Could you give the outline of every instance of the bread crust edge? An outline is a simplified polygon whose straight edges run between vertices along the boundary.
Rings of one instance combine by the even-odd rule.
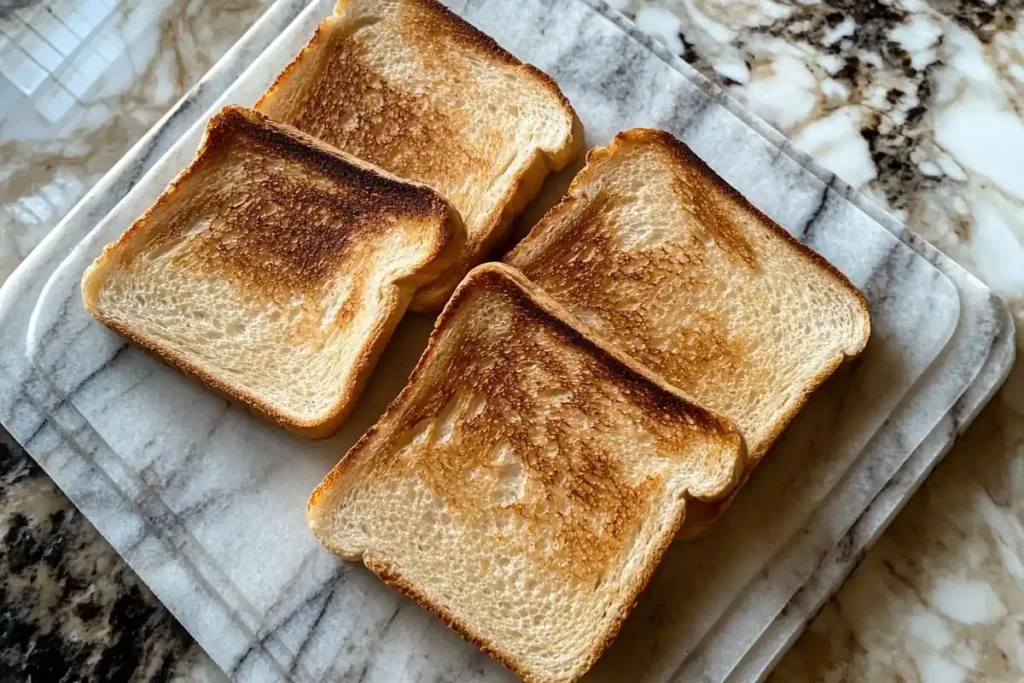
[[[310,439],[326,438],[335,432],[353,408],[375,367],[377,360],[404,314],[415,290],[404,282],[431,271],[441,271],[461,253],[461,246],[465,239],[465,229],[458,213],[445,198],[428,186],[401,180],[391,174],[341,152],[291,127],[274,122],[259,112],[229,104],[210,119],[199,147],[190,164],[173,179],[155,201],[114,242],[110,243],[83,273],[81,287],[84,307],[92,317],[136,345],[150,352],[166,363],[199,380],[209,388],[267,418],[292,433]],[[151,218],[177,198],[176,194],[187,191],[186,183],[202,169],[217,138],[239,123],[262,127],[272,135],[283,136],[308,147],[315,153],[337,164],[347,164],[390,180],[407,188],[429,195],[430,208],[436,220],[433,250],[415,271],[391,283],[382,306],[382,313],[353,365],[354,369],[329,410],[316,417],[303,417],[236,385],[218,376],[216,372],[161,343],[160,339],[140,334],[129,325],[121,322],[104,313],[97,301],[98,294],[111,270],[116,267],[116,256],[124,250],[130,250],[133,240],[144,233]]]
[[[740,204],[758,223],[782,238],[785,244],[818,267],[852,297],[863,333],[854,343],[832,358],[805,386],[798,399],[784,415],[780,416],[762,444],[748,452],[748,465],[742,481],[730,494],[718,501],[697,501],[680,534],[680,540],[691,540],[700,536],[724,513],[756,467],[814,393],[832,376],[841,365],[859,355],[868,344],[871,333],[871,322],[868,304],[862,293],[850,282],[848,278],[817,252],[801,242],[755,206],[711,168],[684,143],[666,131],[649,128],[632,128],[618,133],[607,145],[591,149],[587,154],[586,164],[571,182],[566,195],[539,220],[533,230],[543,230],[547,221],[554,220],[579,198],[577,194],[587,172],[602,163],[619,148],[631,144],[654,144],[666,149],[682,165],[693,169],[712,183],[716,189]],[[505,256],[504,262],[514,267],[532,245],[529,234]]]
[[[375,424],[369,428],[328,473],[310,495],[307,506],[308,513],[345,473],[355,458],[360,456],[368,443],[408,398],[414,384],[419,381],[446,330],[456,322],[459,306],[471,295],[475,288],[492,286],[496,283],[506,283],[517,291],[522,299],[569,333],[575,343],[581,344],[610,364],[617,373],[646,383],[681,406],[695,418],[706,431],[712,430],[734,441],[738,454],[731,479],[716,498],[723,498],[736,485],[746,468],[747,450],[739,430],[729,418],[712,412],[662,380],[630,357],[602,344],[599,339],[584,333],[573,323],[574,319],[563,307],[513,267],[497,262],[488,262],[473,269],[462,281],[436,321],[426,347],[409,376],[403,389],[388,405]]]
[[[385,563],[362,557],[363,564],[386,584],[397,590],[440,619],[448,628],[523,679],[524,683],[573,683],[583,677],[600,659],[614,643],[633,610],[640,596],[649,584],[667,551],[684,523],[687,501],[680,505],[666,529],[660,533],[649,559],[626,590],[622,608],[610,620],[593,648],[580,657],[580,661],[566,677],[552,677],[538,675],[495,642],[482,636],[441,605],[434,602]]]
[[[318,511],[321,504],[359,458],[373,456],[366,449],[379,432],[390,428],[390,420],[406,401],[413,385],[418,381],[445,331],[456,322],[460,306],[477,289],[496,285],[514,288],[521,300],[573,336],[574,343],[579,343],[611,365],[615,371],[631,379],[646,382],[695,417],[706,431],[712,431],[725,439],[734,450],[731,475],[719,494],[724,497],[739,483],[745,468],[746,448],[739,431],[731,421],[696,404],[676,389],[664,383],[630,358],[604,346],[597,340],[587,336],[573,324],[573,319],[564,308],[515,269],[501,263],[487,263],[472,270],[458,287],[436,323],[427,347],[399,395],[392,401],[377,422],[355,443],[344,457],[312,492],[307,505],[307,518],[314,533],[327,547],[340,556],[361,561],[382,580],[437,616],[452,630],[525,680],[537,683],[564,683],[578,680],[596,663],[617,637],[640,595],[649,583],[662,558],[683,525],[688,507],[696,499],[687,491],[666,529],[660,531],[650,557],[627,590],[623,607],[609,622],[593,648],[585,654],[569,676],[556,678],[537,675],[496,643],[489,640],[405,580],[399,570],[372,557],[372,548],[363,548],[361,554],[341,550],[318,532]]]
[[[416,312],[436,312],[441,309],[467,272],[488,258],[495,247],[508,232],[515,219],[538,194],[547,176],[564,168],[576,158],[584,146],[584,133],[582,123],[568,99],[552,78],[534,65],[521,61],[502,47],[498,42],[435,0],[402,0],[432,14],[438,22],[449,26],[460,38],[499,63],[519,69],[525,77],[536,81],[557,100],[565,118],[566,128],[561,144],[553,148],[537,147],[524,169],[513,179],[511,185],[490,213],[472,252],[463,254],[464,262],[417,291],[409,305],[409,310]],[[253,107],[261,112],[269,101],[277,97],[287,81],[330,39],[329,31],[344,30],[348,20],[345,16],[348,6],[360,0],[338,0],[332,15],[321,21],[310,40],[278,75]]]

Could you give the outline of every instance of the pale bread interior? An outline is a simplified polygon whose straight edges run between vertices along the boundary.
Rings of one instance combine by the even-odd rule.
[[[586,341],[554,313],[556,305],[507,267],[490,263],[474,270],[456,291],[408,385],[371,432],[360,441],[311,496],[308,514],[312,531],[328,548],[345,558],[359,561],[439,614],[458,631],[530,681],[570,681],[584,673],[614,637],[682,520],[689,496],[720,498],[734,485],[743,467],[742,441],[729,423],[704,411]]]

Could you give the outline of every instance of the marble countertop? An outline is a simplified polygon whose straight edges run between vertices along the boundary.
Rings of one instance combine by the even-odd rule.
[[[991,4],[952,0],[874,2],[741,0],[616,1],[611,2],[825,165],[874,199],[979,277],[1008,301],[1019,331],[1024,325],[1024,21],[1020,3]],[[774,681],[932,680],[1022,680],[1024,674],[1024,371],[1020,367],[776,669]],[[12,270],[58,220],[269,5],[269,0],[122,2],[111,0],[65,0],[4,4],[0,18],[0,281]],[[123,562],[15,443],[0,432],[0,668],[19,680],[57,680],[69,670],[83,680],[216,680],[223,676]]]

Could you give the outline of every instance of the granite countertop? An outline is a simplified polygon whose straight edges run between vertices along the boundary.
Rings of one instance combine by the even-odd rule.
[[[860,2],[849,0],[659,0],[655,2],[611,2],[808,152],[985,281],[1008,301],[1019,332],[1024,322],[1024,3],[955,0]],[[1007,383],[779,665],[774,681],[932,680],[1021,680],[1024,671],[1024,368],[1016,367]],[[1,281],[95,182],[241,34],[271,2],[267,0],[197,1],[25,0],[0,5],[0,251]],[[126,565],[22,450],[0,429],[0,669],[5,680],[220,680],[223,675]]]

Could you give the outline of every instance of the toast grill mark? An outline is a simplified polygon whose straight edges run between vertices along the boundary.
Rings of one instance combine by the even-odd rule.
[[[725,324],[716,313],[692,307],[685,316],[678,312],[688,306],[689,292],[704,289],[716,279],[707,261],[707,246],[696,234],[684,240],[668,240],[651,248],[636,248],[626,251],[612,238],[617,220],[609,197],[600,191],[593,199],[581,198],[568,201],[585,203],[581,209],[570,206],[568,222],[545,249],[543,258],[518,264],[525,274],[546,289],[558,300],[573,302],[572,309],[585,322],[614,333],[625,351],[663,375],[682,388],[698,386],[705,377],[730,376],[743,364],[743,348],[728,335]],[[681,322],[676,325],[665,325],[664,320],[674,318]]]
[[[631,446],[663,453],[679,452],[690,429],[707,428],[698,416],[680,417],[678,407],[666,408],[662,398],[636,381],[627,381],[617,369],[579,350],[565,351],[575,342],[540,316],[510,305],[503,295],[499,304],[491,297],[474,301],[476,322],[461,322],[445,345],[454,349],[443,362],[449,376],[459,376],[439,391],[416,395],[390,443],[379,451],[393,454],[389,469],[408,456],[417,458],[400,466],[419,475],[430,489],[470,523],[493,524],[493,533],[506,543],[525,543],[523,550],[541,563],[582,583],[598,582],[602,568],[632,542],[649,500],[666,484],[660,478],[623,470],[622,453],[612,452],[610,433],[635,430]],[[484,321],[494,329],[484,336],[466,328]],[[517,341],[511,345],[502,331],[517,329]]]

